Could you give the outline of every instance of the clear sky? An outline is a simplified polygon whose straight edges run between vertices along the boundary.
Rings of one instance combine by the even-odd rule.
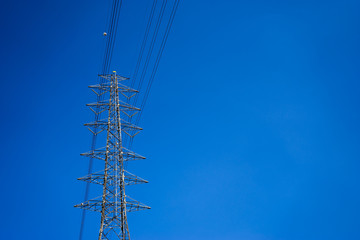
[[[151,210],[129,214],[130,232],[134,240],[360,240],[360,146],[360,67],[360,2],[355,0],[300,1],[230,0],[218,1],[182,0],[140,125],[145,129],[135,140],[134,150],[148,158],[143,161],[129,164],[129,171],[149,180],[150,184],[128,187],[130,196],[150,206]],[[1,239],[11,240],[30,239],[45,240],[78,239],[81,210],[72,207],[83,200],[85,184],[75,180],[87,173],[87,160],[78,155],[90,149],[91,135],[82,124],[94,118],[84,104],[96,100],[87,86],[96,83],[104,49],[102,36],[110,0],[15,1],[2,0],[0,10],[1,95],[0,146],[1,214],[0,223]],[[151,0],[123,0],[124,4],[121,15],[112,69],[125,76],[132,76]],[[88,214],[84,240],[97,239],[99,220],[98,214]]]

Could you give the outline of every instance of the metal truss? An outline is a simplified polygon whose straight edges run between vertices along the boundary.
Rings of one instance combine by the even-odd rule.
[[[102,171],[100,172],[94,173],[77,179],[83,181],[84,181],[97,184],[104,185],[104,178],[105,176],[104,171]],[[125,170],[124,171],[124,175],[125,185],[132,185],[144,183],[148,183],[148,181],[141,178],[132,174]],[[116,176],[112,175],[108,175],[108,181],[114,181],[118,180]]]
[[[89,200],[74,206],[83,209],[101,213],[100,227],[98,240],[108,239],[109,240],[119,239],[124,240],[130,240],[130,235],[127,220],[127,213],[151,208],[131,198],[125,194],[125,186],[146,183],[147,181],[125,170],[124,162],[144,159],[146,158],[130,150],[123,147],[123,133],[127,134],[131,139],[143,129],[131,123],[132,116],[136,115],[141,109],[129,104],[125,101],[120,100],[121,97],[128,101],[139,92],[120,83],[128,79],[120,76],[115,73],[99,76],[104,79],[101,84],[88,86],[97,96],[101,96],[97,102],[86,105],[97,115],[105,115],[105,119],[98,119],[94,122],[83,124],[95,135],[106,134],[106,146],[80,155],[104,161],[104,169],[98,172],[87,175],[78,179],[79,180],[103,186],[102,187],[102,195],[94,199]],[[123,119],[124,115],[130,122]]]

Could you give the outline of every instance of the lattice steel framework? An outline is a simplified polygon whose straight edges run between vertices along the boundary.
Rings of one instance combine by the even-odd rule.
[[[104,75],[100,75],[102,80],[100,84],[88,86],[98,97],[98,101],[87,105],[98,116],[105,116],[104,120],[97,117],[94,122],[85,124],[92,133],[97,136],[101,133],[106,134],[106,146],[99,149],[95,149],[81,155],[94,159],[104,160],[105,165],[103,170],[80,178],[78,179],[87,182],[102,185],[102,195],[94,199],[89,200],[75,206],[76,207],[101,213],[100,227],[98,240],[106,239],[109,240],[119,239],[124,240],[130,240],[130,235],[127,220],[127,213],[151,208],[127,196],[125,192],[125,186],[143,183],[147,183],[147,181],[130,173],[125,170],[125,162],[145,158],[123,147],[124,137],[123,133],[127,135],[131,138],[138,134],[141,128],[131,123],[132,116],[138,113],[140,109],[128,104],[129,100],[139,92],[120,83],[128,79],[120,76],[113,72],[113,74]],[[125,101],[119,100],[123,97]]]

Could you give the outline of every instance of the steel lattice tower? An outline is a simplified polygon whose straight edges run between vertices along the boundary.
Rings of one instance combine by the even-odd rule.
[[[138,113],[140,109],[128,104],[129,100],[139,92],[120,83],[129,79],[122,77],[113,72],[113,74],[104,75],[100,75],[101,83],[97,85],[88,86],[98,97],[98,102],[86,105],[98,116],[106,116],[102,119],[97,118],[94,122],[85,124],[94,135],[105,134],[106,146],[99,149],[95,149],[81,155],[94,159],[104,160],[104,170],[80,178],[78,179],[87,182],[102,185],[102,195],[94,199],[86,201],[75,206],[87,210],[95,211],[101,213],[101,219],[98,240],[106,239],[109,240],[119,239],[124,240],[130,240],[130,235],[127,220],[127,213],[150,208],[126,195],[124,186],[142,183],[147,183],[147,181],[132,174],[125,170],[125,164],[127,161],[143,159],[145,158],[129,150],[124,147],[124,134],[132,138],[143,129],[131,123],[132,116]]]

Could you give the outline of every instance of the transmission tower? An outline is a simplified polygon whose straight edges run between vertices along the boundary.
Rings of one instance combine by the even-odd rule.
[[[151,208],[127,196],[125,192],[125,186],[143,183],[147,183],[147,181],[130,173],[125,170],[125,163],[128,161],[144,159],[144,157],[137,154],[124,147],[124,141],[126,134],[130,140],[143,129],[131,123],[131,118],[141,110],[127,102],[139,92],[123,84],[128,78],[120,76],[113,72],[112,74],[100,75],[101,80],[99,85],[88,86],[98,96],[98,101],[87,105],[95,113],[96,117],[94,122],[85,124],[95,136],[102,134],[106,143],[105,147],[94,149],[89,152],[81,154],[92,159],[96,159],[104,161],[104,170],[80,178],[78,179],[90,183],[97,184],[102,186],[102,195],[94,199],[88,200],[75,206],[76,207],[101,213],[100,227],[98,240],[113,240],[117,239],[124,240],[130,240],[130,235],[127,220],[127,213]],[[100,115],[106,118],[100,119]]]

